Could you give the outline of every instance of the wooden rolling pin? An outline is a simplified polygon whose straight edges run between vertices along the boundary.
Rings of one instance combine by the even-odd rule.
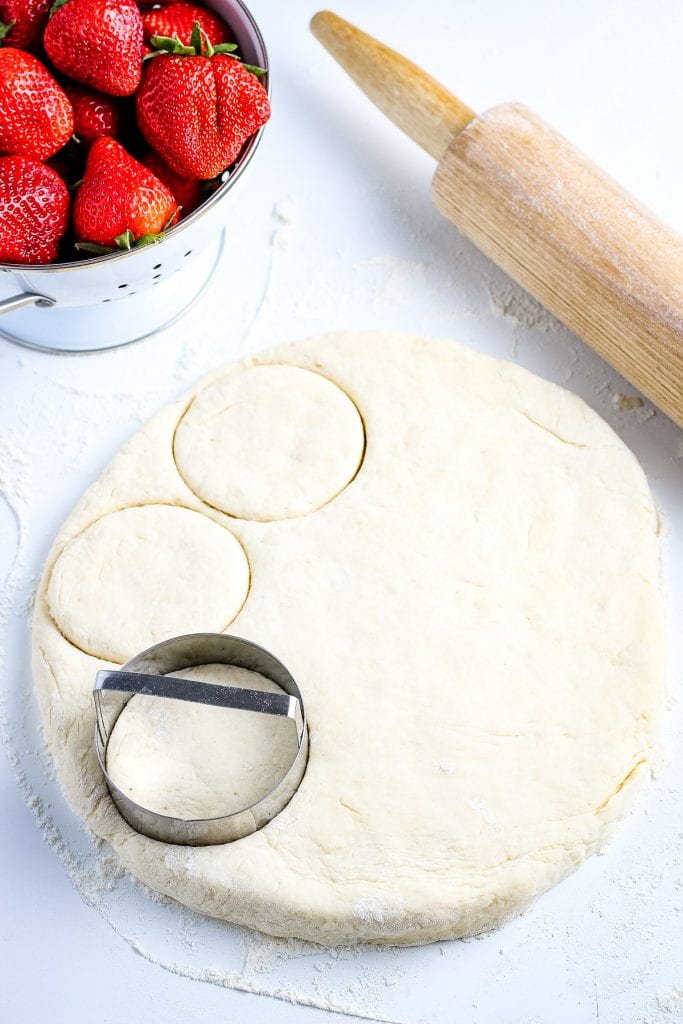
[[[436,207],[503,269],[682,427],[683,423],[683,240],[542,120],[519,103],[504,104],[478,115],[411,62],[329,11],[313,17],[311,31],[370,98],[396,124],[439,162],[431,189]]]

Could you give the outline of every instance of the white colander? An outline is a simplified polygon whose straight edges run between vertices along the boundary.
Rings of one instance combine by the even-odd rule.
[[[135,250],[93,258],[86,262],[23,266],[0,264],[0,336],[31,347],[60,352],[84,352],[113,347],[148,336],[173,322],[195,302],[211,279],[220,259],[228,216],[237,185],[260,141],[263,128],[249,141],[228,178],[206,202],[167,234],[162,242]],[[267,51],[257,24],[241,0],[205,0],[230,27],[245,62],[268,69]],[[269,90],[269,74],[261,80]]]

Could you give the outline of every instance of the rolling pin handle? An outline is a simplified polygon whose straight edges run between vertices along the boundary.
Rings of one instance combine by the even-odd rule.
[[[475,113],[431,76],[407,59],[330,11],[321,11],[311,19],[311,32],[380,110],[413,140],[438,161],[443,157],[454,137],[474,119]]]

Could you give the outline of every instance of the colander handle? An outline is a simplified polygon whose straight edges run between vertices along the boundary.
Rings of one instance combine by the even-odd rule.
[[[48,308],[56,305],[56,300],[50,297],[37,293],[25,292],[0,301],[0,314],[7,313],[27,306],[34,305],[40,308]]]

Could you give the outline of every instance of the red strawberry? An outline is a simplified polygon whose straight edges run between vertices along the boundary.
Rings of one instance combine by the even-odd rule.
[[[73,111],[68,98],[63,90],[39,60],[27,52],[11,47],[0,48],[0,153],[15,153],[46,160],[64,146],[73,133]]]
[[[180,217],[185,217],[199,206],[205,196],[203,183],[194,178],[184,178],[176,174],[162,159],[156,152],[151,151],[141,160],[167,187],[171,192],[179,205],[180,211]]]
[[[10,45],[19,48],[29,48],[36,42],[46,22],[51,4],[51,0],[0,0],[0,42],[6,42]]]
[[[74,132],[79,140],[89,143],[101,136],[108,136],[115,137],[118,133],[120,125],[120,107],[118,101],[107,95],[73,83],[65,83],[65,90],[73,107],[74,119]]]
[[[138,87],[142,73],[143,41],[142,18],[134,0],[57,0],[44,34],[44,47],[50,59],[57,69],[76,80],[115,97],[132,95]]]
[[[202,39],[198,28],[193,34],[193,47],[185,47],[170,40],[156,43],[165,49],[186,51],[162,53],[149,60],[136,99],[139,127],[145,139],[180,176],[208,179],[215,177],[235,161],[245,141],[266,123],[270,115],[268,94],[253,72],[225,51],[235,48],[233,44],[223,44],[215,49]]]
[[[56,259],[59,243],[68,226],[69,202],[68,189],[56,172],[36,160],[20,155],[0,157],[0,262],[24,264],[46,264]]]
[[[231,35],[227,27],[220,18],[205,8],[181,0],[160,8],[153,9],[143,14],[144,38],[147,43],[154,36],[176,38],[186,45],[190,44],[194,24],[198,22],[212,46],[233,41]]]
[[[77,193],[73,209],[74,232],[80,249],[99,252],[118,248],[129,249],[137,243],[145,244],[159,239],[163,231],[176,216],[177,204],[169,189],[147,168],[130,156],[122,146],[112,138],[102,137],[93,143],[88,156],[83,182]]]

